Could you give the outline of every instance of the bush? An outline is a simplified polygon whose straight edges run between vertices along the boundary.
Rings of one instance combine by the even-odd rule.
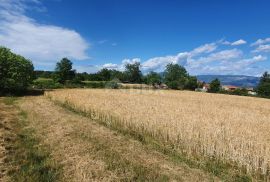
[[[53,79],[39,78],[33,81],[33,88],[40,89],[52,89],[61,88],[64,86],[59,83],[55,82],[54,81]]]
[[[84,82],[83,82],[85,87],[88,88],[105,88],[107,82],[99,81],[86,81]]]
[[[106,83],[106,88],[114,89],[118,89],[119,87],[119,85],[117,81],[113,80]]]
[[[235,90],[230,94],[234,95],[247,96],[248,96],[248,90],[244,89],[246,88],[239,89],[239,88]]]
[[[34,69],[33,65],[30,61],[19,55],[17,55],[13,53],[8,49],[0,46],[0,93],[7,93],[20,92],[26,90],[28,86],[32,81],[34,76]]]

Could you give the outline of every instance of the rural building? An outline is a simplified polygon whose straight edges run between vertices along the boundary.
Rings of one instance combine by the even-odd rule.
[[[247,90],[249,95],[257,95],[257,92],[254,91],[254,88],[250,87],[251,88],[246,88],[246,90]]]
[[[240,87],[229,85],[223,85],[222,88],[223,89],[227,91],[234,91]]]
[[[209,90],[210,86],[209,84],[203,83],[203,87],[201,88],[196,88],[195,91],[202,92],[207,92]]]

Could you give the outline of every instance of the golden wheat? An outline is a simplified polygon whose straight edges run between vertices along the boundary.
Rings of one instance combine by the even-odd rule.
[[[70,90],[59,90],[46,93],[51,99],[60,102],[69,104],[74,108],[93,115],[107,122],[114,122],[113,118],[119,118],[122,127],[135,130],[138,132],[147,132],[157,139],[169,142],[176,148],[190,155],[197,154],[210,157],[212,156],[229,161],[234,161],[243,166],[249,171],[256,171],[269,176],[270,162],[270,100],[255,98],[214,94],[200,93],[185,91],[120,90],[80,89],[72,89]]]

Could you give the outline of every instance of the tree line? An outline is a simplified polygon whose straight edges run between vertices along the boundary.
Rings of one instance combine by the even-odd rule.
[[[171,63],[167,65],[163,73],[158,73],[152,71],[145,75],[143,75],[141,70],[141,66],[139,62],[125,64],[125,70],[121,71],[117,70],[104,68],[96,73],[89,74],[85,72],[83,73],[76,73],[76,70],[72,69],[72,63],[68,58],[64,58],[59,62],[57,62],[56,66],[55,71],[51,72],[43,71],[35,71],[36,78],[42,77],[45,78],[50,78],[59,83],[64,84],[68,82],[76,83],[80,83],[83,81],[107,81],[118,80],[124,83],[135,83],[139,84],[143,83],[151,85],[159,85],[164,82],[169,88],[174,89],[182,89],[193,90],[198,87],[198,82],[196,77],[190,76],[184,67],[177,64],[173,64]]]
[[[165,83],[170,89],[184,90],[194,90],[199,87],[203,86],[201,82],[199,82],[195,76],[191,76],[183,66],[171,63],[166,66],[164,72],[160,73],[154,72],[152,71],[145,75],[142,74],[140,62],[130,63],[126,64],[124,71],[104,68],[96,73],[88,74],[90,73],[77,73],[73,66],[72,62],[68,58],[64,58],[57,62],[54,71],[35,71],[32,62],[19,55],[13,53],[8,49],[0,46],[0,94],[3,93],[20,92],[27,89],[31,83],[32,85],[34,80],[40,78],[48,78],[52,84],[66,85],[69,84],[75,84],[79,85],[86,81],[110,82],[113,88],[116,86],[113,80],[118,80],[115,82],[132,83],[143,83],[155,86]],[[270,98],[270,75],[266,71],[261,78],[258,86],[256,89],[259,96]],[[210,84],[209,92],[215,93],[222,92],[221,88],[221,84],[219,80],[215,78]],[[241,93],[245,91],[241,90],[237,91]]]

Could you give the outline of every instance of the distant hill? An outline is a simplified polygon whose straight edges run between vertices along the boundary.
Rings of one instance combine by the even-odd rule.
[[[260,78],[258,77],[249,76],[239,75],[199,75],[197,76],[198,80],[203,81],[207,83],[209,83],[216,78],[217,78],[221,81],[222,85],[232,85],[242,87],[255,87],[258,85]]]

